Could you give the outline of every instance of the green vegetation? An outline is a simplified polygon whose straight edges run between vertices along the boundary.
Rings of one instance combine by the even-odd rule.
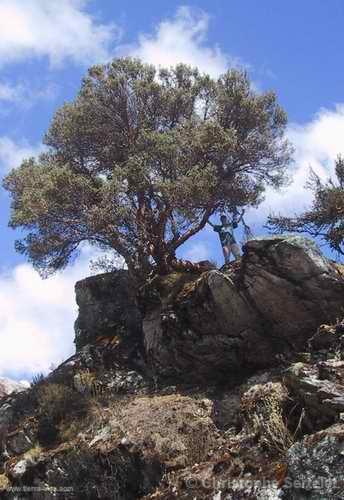
[[[324,182],[312,171],[309,183],[309,187],[314,193],[314,198],[313,203],[310,209],[302,214],[291,218],[287,217],[272,215],[268,220],[268,225],[274,232],[279,233],[285,231],[306,233],[314,237],[321,237],[330,247],[333,250],[339,254],[344,255],[344,159],[340,156],[337,157],[335,170],[337,182],[331,180]]]
[[[4,179],[4,186],[13,198],[10,226],[26,230],[26,237],[16,243],[17,250],[26,255],[42,274],[46,275],[66,266],[81,243],[86,241],[105,249],[112,249],[124,259],[133,277],[142,278],[155,266],[161,274],[167,271],[178,247],[203,228],[211,215],[219,212],[234,211],[236,207],[257,206],[261,200],[266,186],[278,187],[283,184],[292,149],[284,136],[287,119],[273,92],[257,93],[244,72],[232,69],[216,80],[182,64],[169,70],[156,68],[131,59],[118,59],[107,65],[91,67],[74,102],[68,103],[58,110],[45,137],[48,150],[37,159],[27,159]]]

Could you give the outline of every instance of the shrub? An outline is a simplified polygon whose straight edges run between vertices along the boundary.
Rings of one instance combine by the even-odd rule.
[[[66,385],[53,383],[46,383],[39,387],[37,396],[38,408],[38,439],[43,444],[49,445],[56,441],[59,434],[59,425],[63,420],[82,415],[86,412],[87,404],[86,398],[81,395],[76,391]]]
[[[11,483],[5,474],[0,474],[0,492],[4,492],[9,488]]]
[[[284,455],[293,443],[293,438],[285,422],[280,402],[274,395],[266,397],[262,402],[260,410],[253,414],[253,425],[255,433],[259,435],[260,443],[273,452]]]
[[[30,383],[31,388],[38,386],[43,383],[45,379],[45,375],[42,373],[38,373],[34,375],[32,379],[31,384]]]
[[[260,444],[274,454],[284,455],[293,443],[293,437],[288,428],[284,416],[284,408],[288,399],[288,393],[285,387],[279,383],[269,383],[264,385],[256,385],[250,388],[243,396],[241,402],[241,410],[243,414],[246,426],[248,431],[254,433],[258,438]]]
[[[73,382],[75,388],[79,393],[87,395],[91,397],[97,398],[104,392],[104,388],[101,383],[97,378],[96,374],[88,369],[84,369],[86,370],[81,370],[77,372],[74,376]]]

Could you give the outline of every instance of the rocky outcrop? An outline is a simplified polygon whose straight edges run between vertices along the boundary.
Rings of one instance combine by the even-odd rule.
[[[141,332],[141,316],[138,308],[136,304],[136,298],[135,291],[129,281],[127,272],[125,270],[112,273],[107,273],[90,277],[76,283],[75,289],[76,297],[76,301],[79,308],[79,314],[75,324],[75,342],[77,349],[94,342],[99,336],[112,337],[116,335],[125,336],[138,336]]]
[[[239,372],[250,371],[269,366],[281,356],[287,357],[290,353],[302,349],[320,323],[334,320],[340,315],[344,302],[344,281],[336,266],[323,257],[316,245],[303,237],[280,236],[249,241],[245,246],[241,265],[222,272],[215,270],[196,277],[175,274],[160,282],[160,293],[146,308],[143,324],[143,330],[147,355],[155,369],[162,377],[181,380],[192,379],[202,380],[232,378]]]
[[[341,498],[342,444],[344,434],[341,408],[330,403],[344,393],[342,384],[344,353],[340,335],[330,349],[304,352],[296,355],[308,361],[283,363],[273,369],[257,372],[237,386],[177,386],[159,387],[136,365],[136,358],[131,359],[124,345],[99,342],[84,347],[52,373],[47,380],[40,381],[28,391],[7,397],[0,406],[0,415],[8,416],[6,433],[2,434],[3,448],[0,458],[0,485],[4,498],[12,498],[8,488],[32,488],[34,500],[44,498],[53,499],[55,488],[67,496],[87,499],[106,498],[117,500],[133,500],[138,498],[168,500],[213,499],[290,500]],[[73,400],[84,398],[88,402],[87,413],[81,413],[81,405],[71,406],[60,423],[58,437],[46,447],[37,431],[42,423],[37,396],[41,388],[58,387],[72,389]],[[57,404],[55,396],[51,401],[52,406]],[[337,324],[332,329],[341,331]]]
[[[340,360],[333,359],[311,364],[299,362],[294,364],[286,371],[285,380],[286,385],[294,395],[294,398],[305,411],[305,420],[303,424],[308,430],[321,429],[334,422],[344,410],[344,386],[343,381],[344,361]],[[332,380],[333,375],[338,380]]]
[[[299,236],[279,236],[252,240],[244,246],[242,264],[230,266],[222,271],[212,270],[199,274],[191,272],[177,272],[153,281],[142,291],[139,302],[125,270],[88,278],[76,284],[76,297],[79,308],[79,315],[75,325],[76,343],[78,349],[100,338],[133,337],[144,341],[146,355],[152,369],[157,376],[168,381],[202,381],[212,379],[222,380],[229,375],[235,383],[237,373],[249,372],[266,367],[296,351],[303,349],[319,324],[333,321],[339,316],[344,304],[344,279],[337,266],[326,259],[312,241]]]
[[[344,323],[336,318],[342,317],[344,282],[340,268],[323,257],[315,245],[302,238],[282,236],[251,241],[245,246],[242,261],[218,270],[179,272],[153,279],[138,295],[131,287],[126,271],[87,278],[75,286],[80,313],[76,323],[76,352],[45,379],[37,379],[30,389],[0,399],[0,492],[2,498],[13,499],[13,488],[31,488],[31,499],[72,498],[124,500],[230,499],[269,500],[342,499],[342,485],[337,476],[343,475],[344,403]]]

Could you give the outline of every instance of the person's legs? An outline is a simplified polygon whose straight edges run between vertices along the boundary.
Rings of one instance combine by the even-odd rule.
[[[240,259],[241,255],[241,252],[240,247],[237,243],[233,243],[230,248],[231,252],[232,252],[235,260],[236,260]]]
[[[229,246],[226,245],[222,247],[223,249],[223,253],[225,261],[225,264],[228,264],[230,261],[230,257],[231,251]]]

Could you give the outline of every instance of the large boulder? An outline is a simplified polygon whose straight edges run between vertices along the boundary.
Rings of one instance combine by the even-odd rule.
[[[334,321],[340,316],[344,303],[344,279],[337,266],[323,256],[317,246],[309,240],[300,236],[272,236],[249,241],[244,247],[241,265],[234,264],[223,271],[212,270],[198,274],[180,271],[156,279],[146,287],[138,302],[137,291],[132,287],[126,270],[91,277],[76,283],[76,297],[79,308],[79,314],[75,325],[77,350],[94,343],[99,338],[129,337],[144,340],[146,355],[152,369],[159,376],[172,381],[202,381],[212,379],[237,382],[237,374],[267,368],[276,361],[292,352],[302,350],[321,323]]]
[[[102,274],[89,277],[76,283],[75,289],[76,295],[76,301],[79,307],[79,314],[75,324],[75,341],[77,349],[95,341],[97,337],[105,336],[108,337],[113,337],[117,335],[126,336],[138,336],[141,332],[141,318],[139,310],[136,304],[136,300],[135,291],[130,282],[127,271],[122,270],[115,272]]]
[[[190,275],[188,280],[176,273],[174,279],[169,277],[160,283],[159,296],[146,305],[143,327],[146,351],[154,369],[165,378],[189,380],[219,379],[235,381],[238,371],[251,370],[268,366],[276,359],[296,350],[302,350],[320,323],[333,321],[339,316],[344,304],[344,281],[336,266],[324,257],[314,243],[300,236],[279,236],[252,240],[245,245],[241,265],[223,272],[212,270],[196,278]]]
[[[276,237],[258,239],[250,241],[245,245],[242,274],[242,281],[247,297],[269,329],[268,335],[280,337],[296,347],[301,347],[309,336],[323,322],[336,320],[344,305],[344,279],[337,266],[323,256],[316,244],[310,240],[300,236],[274,236]]]

